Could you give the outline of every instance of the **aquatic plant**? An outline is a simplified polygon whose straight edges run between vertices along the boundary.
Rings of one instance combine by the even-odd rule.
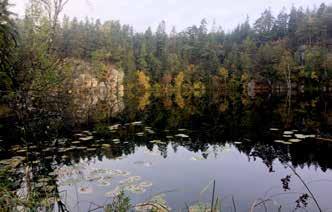
[[[114,198],[111,204],[108,205],[104,207],[105,212],[125,212],[130,211],[131,207],[130,201],[129,197],[126,196],[124,192],[125,191],[120,191]]]

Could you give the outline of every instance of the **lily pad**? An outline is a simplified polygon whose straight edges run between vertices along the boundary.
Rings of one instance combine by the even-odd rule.
[[[301,142],[301,140],[299,139],[289,139],[289,142],[296,143]]]
[[[279,129],[277,128],[271,128],[268,130],[273,131],[279,131]]]
[[[295,133],[292,131],[284,131],[284,133],[282,134],[287,135],[291,135]]]
[[[116,125],[109,126],[109,130],[113,131],[118,130],[121,125],[122,124],[114,124]]]
[[[135,126],[139,126],[142,125],[142,122],[140,121],[135,121],[137,122],[132,122],[131,125]]]
[[[140,137],[144,136],[144,132],[140,132],[138,133],[135,134]]]
[[[174,136],[177,136],[175,137],[185,138],[189,138],[189,136],[185,134],[178,134]]]
[[[89,141],[93,139],[95,137],[91,136],[86,136],[88,137],[83,137],[79,138],[79,140],[84,141]]]
[[[149,142],[155,144],[160,144],[164,145],[168,143],[164,142],[160,141],[162,140],[153,140]]]
[[[145,188],[151,187],[153,184],[152,182],[144,181],[140,183],[139,182],[139,186]]]
[[[87,148],[87,151],[96,151],[98,149],[94,148]]]
[[[107,187],[105,186],[110,186],[110,183],[107,181],[103,179],[99,180],[98,181],[98,185],[100,186]]]
[[[84,134],[91,136],[93,134],[91,132],[86,130],[87,131],[83,131]]]
[[[108,174],[109,174],[113,176],[121,176],[125,177],[130,175],[130,172],[121,170],[108,170]]]
[[[122,184],[131,184],[136,182],[142,179],[141,178],[140,176],[133,176],[131,177],[130,177],[126,179],[120,181],[119,183]]]
[[[191,160],[196,161],[200,160],[204,160],[205,159],[201,156],[195,156],[191,157]]]
[[[155,134],[155,131],[151,129],[146,129],[146,132],[150,134]]]
[[[102,144],[102,147],[105,148],[110,148],[112,146],[109,144]]]
[[[138,185],[129,185],[125,187],[125,189],[135,194],[140,194],[146,192],[146,189],[145,188]]]

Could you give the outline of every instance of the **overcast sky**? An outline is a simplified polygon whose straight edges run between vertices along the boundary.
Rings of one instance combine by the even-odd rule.
[[[120,20],[122,24],[128,24],[134,26],[135,31],[143,31],[150,25],[154,30],[161,20],[165,20],[169,31],[174,25],[178,31],[194,24],[199,24],[201,19],[206,18],[210,26],[215,19],[217,25],[222,26],[224,30],[228,31],[232,29],[238,24],[244,21],[248,14],[251,22],[257,19],[264,10],[270,7],[275,15],[284,7],[290,9],[293,5],[297,7],[301,6],[305,8],[309,7],[311,8],[318,7],[323,2],[327,4],[331,4],[332,0],[70,0],[64,12],[71,17],[76,17],[83,19],[88,16],[95,19],[99,18],[103,21],[108,20]],[[16,5],[14,9],[16,13],[23,15],[24,9],[27,0],[10,0]]]

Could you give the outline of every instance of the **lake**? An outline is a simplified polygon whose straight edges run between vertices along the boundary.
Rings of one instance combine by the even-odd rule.
[[[66,208],[70,211],[103,211],[103,206],[112,202],[112,198],[123,189],[133,205],[154,201],[173,211],[186,211],[189,207],[193,212],[198,204],[210,206],[213,197],[221,202],[222,211],[292,211],[296,209],[300,211],[319,211],[317,203],[322,211],[332,211],[332,96],[325,94],[297,94],[289,95],[265,94],[250,96],[246,94],[234,93],[229,94],[207,91],[184,95],[147,92],[110,96],[102,98],[93,94],[83,94],[79,96],[39,95],[27,98],[22,95],[20,104],[14,114],[1,119],[0,132],[0,179],[9,184],[12,191],[24,198],[30,193],[34,193],[37,200],[51,210],[56,210]]]

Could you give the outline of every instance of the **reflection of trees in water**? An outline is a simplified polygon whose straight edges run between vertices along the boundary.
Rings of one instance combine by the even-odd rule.
[[[103,98],[95,101],[95,92],[87,94],[82,93],[75,98],[71,96],[47,95],[40,94],[32,99],[30,95],[21,97],[17,111],[18,119],[14,121],[18,128],[11,128],[8,132],[11,136],[9,143],[20,143],[22,148],[27,148],[27,152],[23,154],[27,159],[22,168],[26,171],[18,175],[19,182],[24,183],[25,189],[39,192],[42,198],[46,198],[45,193],[33,184],[44,178],[49,178],[55,167],[64,164],[78,163],[82,160],[102,160],[104,156],[110,160],[134,153],[139,145],[152,151],[155,144],[148,142],[154,139],[162,140],[167,145],[157,144],[161,156],[168,158],[167,135],[178,133],[178,128],[185,128],[189,130],[184,133],[190,135],[190,139],[174,138],[171,145],[175,153],[180,146],[194,152],[202,152],[202,157],[207,158],[211,153],[215,156],[221,152],[226,143],[238,141],[243,143],[235,146],[239,151],[247,155],[249,159],[260,158],[270,171],[273,171],[273,165],[276,160],[291,164],[295,167],[312,166],[319,167],[324,171],[332,168],[331,144],[327,143],[319,143],[307,142],[289,146],[272,143],[274,139],[268,130],[270,127],[289,128],[293,127],[307,131],[328,132],[331,127],[326,121],[326,114],[331,113],[328,108],[331,100],[322,98],[303,96],[289,98],[281,96],[271,97],[257,97],[253,99],[244,94],[213,93],[209,95],[200,96],[177,93],[165,95],[145,94],[141,96],[113,96]],[[124,123],[141,120],[156,130],[157,134],[137,139],[136,133],[145,129],[128,127],[108,137],[103,137],[106,143],[110,142],[114,138],[118,138],[122,141],[129,141],[125,144],[114,145],[110,148],[101,148],[101,142],[96,151],[74,151],[67,153],[56,152],[62,136],[68,137],[68,133],[61,130],[66,125],[69,132],[73,130],[67,126],[72,126],[71,122],[82,123],[93,121],[109,120],[113,113],[119,114],[116,119]],[[53,176],[47,184],[53,185],[55,194],[60,194]],[[44,150],[50,147],[56,147],[48,152]],[[64,143],[65,147],[70,147],[70,143]],[[207,151],[212,145],[213,151]],[[32,150],[30,146],[36,146]]]

